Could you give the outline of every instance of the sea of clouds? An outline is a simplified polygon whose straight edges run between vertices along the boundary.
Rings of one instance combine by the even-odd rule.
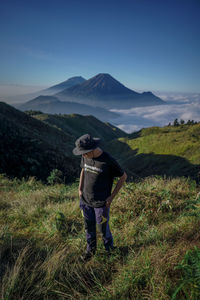
[[[164,100],[167,103],[164,105],[153,106],[141,107],[136,107],[128,109],[123,110],[113,109],[110,111],[116,112],[121,115],[117,119],[109,120],[112,124],[129,133],[140,130],[142,128],[154,126],[164,126],[169,124],[169,122],[173,123],[173,121],[177,118],[178,120],[182,119],[185,121],[192,120],[200,122],[200,94],[198,93],[182,94],[184,93],[168,93],[154,92],[157,96]]]

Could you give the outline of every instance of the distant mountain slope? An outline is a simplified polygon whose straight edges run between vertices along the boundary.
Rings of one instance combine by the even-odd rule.
[[[118,117],[118,113],[111,112],[101,107],[96,107],[78,103],[72,102],[66,102],[58,100],[58,98],[54,96],[39,96],[19,106],[17,106],[17,108],[23,111],[28,110],[38,110],[47,113],[56,114],[54,113],[70,114],[75,113],[85,115],[93,115],[99,119],[103,121],[107,121],[109,119]]]
[[[176,127],[172,126],[168,126],[161,128],[157,127],[147,128],[132,134],[125,138],[119,138],[121,139],[111,141],[108,146],[115,156],[118,157],[121,163],[131,176],[136,179],[147,176],[152,175],[181,176],[189,176],[200,182],[200,124],[196,125],[184,125]]]
[[[54,95],[60,99],[67,101],[71,101],[110,108],[129,108],[135,106],[159,105],[166,103],[158,97],[154,95],[150,92],[140,94],[132,90],[127,88],[122,84],[110,75],[101,73],[82,83],[83,84],[76,85]]]
[[[93,116],[84,116],[77,114],[62,115],[42,114],[36,113],[36,115],[33,111],[33,117],[48,124],[57,128],[65,133],[69,134],[76,138],[86,133],[88,133],[94,136],[101,138],[102,142],[105,143],[117,138],[122,137],[128,136],[129,135],[118,128],[108,123],[103,123],[99,120]],[[30,113],[32,112],[27,112]]]

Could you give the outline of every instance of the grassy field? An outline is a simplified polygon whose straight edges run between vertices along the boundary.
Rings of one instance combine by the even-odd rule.
[[[109,143],[108,148],[119,161],[130,177],[132,176],[134,180],[140,178],[153,175],[159,175],[171,177],[183,176],[192,178],[199,182],[200,182],[200,157],[199,153],[200,145],[200,124],[196,124],[194,125],[184,125],[176,126],[154,127],[142,129],[141,131],[131,134],[127,137],[118,138],[117,140],[113,140]]]
[[[166,155],[176,155],[184,158],[191,162],[191,163],[200,164],[200,157],[199,153],[200,145],[200,124],[191,125],[173,126],[167,126],[162,128],[158,127],[153,127],[147,128],[142,130],[139,135],[136,139],[128,138],[121,138],[118,140],[125,141],[133,150],[138,149],[137,154],[144,153],[150,153]]]
[[[0,300],[18,300],[43,299],[47,300],[64,299],[150,299],[154,300],[167,299],[200,299],[200,189],[193,180],[181,177],[171,178],[152,176],[137,182],[126,183],[114,200],[111,210],[110,224],[117,250],[109,256],[104,251],[100,235],[98,235],[98,250],[95,256],[91,261],[85,263],[79,258],[85,249],[85,234],[82,216],[79,208],[78,189],[78,181],[71,185],[45,185],[31,177],[28,181],[9,180],[1,174],[0,181]]]

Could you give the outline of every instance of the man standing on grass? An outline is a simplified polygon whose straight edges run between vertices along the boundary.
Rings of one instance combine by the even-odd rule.
[[[98,147],[100,139],[98,138],[92,138],[89,134],[85,134],[75,141],[76,146],[73,150],[73,155],[82,155],[80,167],[82,168],[80,176],[79,191],[80,203],[80,207],[83,213],[86,233],[87,245],[87,250],[83,258],[84,260],[88,260],[95,254],[96,248],[96,224],[101,232],[105,249],[110,254],[110,250],[114,249],[113,238],[109,226],[109,212],[111,203],[114,198],[121,188],[127,177],[126,173],[122,169],[112,156]],[[120,177],[113,191],[112,190],[113,181],[114,177]]]

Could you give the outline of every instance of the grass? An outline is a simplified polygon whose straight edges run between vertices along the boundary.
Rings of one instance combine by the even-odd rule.
[[[182,125],[177,127],[173,127],[175,126],[159,128],[161,127],[154,127],[148,128],[141,130],[139,137],[133,139],[131,138],[120,138],[119,140],[126,142],[133,150],[138,149],[137,154],[146,153],[150,153],[166,155],[174,155],[182,157],[186,159],[192,163],[200,164],[199,147],[200,149],[200,124],[190,126],[188,125]]]
[[[183,176],[192,178],[199,182],[200,180],[200,175],[199,171],[200,161],[199,151],[200,147],[200,124],[193,125],[167,126],[162,128],[158,127],[145,128],[135,133],[131,134],[127,137],[122,137],[111,141],[108,145],[109,152],[111,152],[116,157],[120,164],[126,171],[130,179],[135,180],[145,178],[149,176],[166,176],[170,178],[173,177],[181,177]]]
[[[78,181],[71,185],[64,185],[60,184],[48,186],[32,178],[28,180],[9,180],[1,174],[0,181],[0,296],[1,300],[42,299],[48,300],[61,299],[162,299],[199,299],[200,293],[197,280],[200,262],[200,200],[199,187],[193,180],[180,177],[175,178],[149,177],[139,181],[126,183],[112,203],[110,222],[112,232],[117,250],[108,257],[104,250],[100,235],[98,233],[98,249],[94,258],[85,264],[79,259],[85,248],[85,233],[78,198]]]

